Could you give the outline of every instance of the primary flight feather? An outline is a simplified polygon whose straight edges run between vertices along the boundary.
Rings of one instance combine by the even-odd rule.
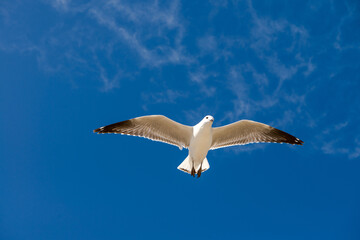
[[[149,115],[135,118],[105,126],[94,130],[97,133],[116,133],[144,137],[156,141],[160,141],[177,146],[181,149],[186,148],[190,149],[187,158],[177,168],[192,175],[200,177],[201,173],[209,169],[209,164],[206,157],[209,150],[238,145],[242,145],[251,143],[266,142],[284,143],[302,145],[303,141],[287,133],[262,123],[248,120],[243,120],[221,127],[212,128],[214,118],[209,115],[203,118],[199,123],[192,127],[181,124],[161,115]]]

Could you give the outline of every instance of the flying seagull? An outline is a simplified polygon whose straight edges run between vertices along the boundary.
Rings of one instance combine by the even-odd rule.
[[[241,120],[231,124],[220,127],[212,127],[214,119],[211,115],[205,116],[199,123],[192,127],[181,124],[170,119],[162,115],[150,115],[135,118],[128,120],[108,125],[94,130],[95,133],[109,133],[122,134],[143,137],[156,141],[159,141],[177,146],[182,150],[182,148],[189,148],[189,153],[185,160],[178,166],[178,169],[194,176],[200,177],[202,173],[210,168],[208,161],[206,157],[209,150],[238,145],[242,145],[251,143],[266,142],[284,143],[302,145],[303,141],[287,133],[262,123],[248,120]]]

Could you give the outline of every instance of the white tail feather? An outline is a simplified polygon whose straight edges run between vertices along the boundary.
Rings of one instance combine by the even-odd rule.
[[[207,158],[205,158],[202,163],[202,172],[203,172],[209,169],[210,167],[209,163],[208,162]]]
[[[187,157],[177,168],[178,169],[185,172],[190,174],[193,167],[193,161],[191,161],[191,159],[189,155]],[[208,162],[207,158],[205,158],[202,163],[201,167],[203,172],[209,169],[210,167],[209,163]],[[200,167],[200,163],[198,166],[195,166],[196,173],[199,169]]]

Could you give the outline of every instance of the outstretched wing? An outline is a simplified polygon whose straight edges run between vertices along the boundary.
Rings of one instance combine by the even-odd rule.
[[[159,141],[178,146],[181,150],[183,147],[188,148],[192,134],[192,127],[183,125],[172,120],[164,116],[160,115],[152,115],[148,116],[139,117],[124,121],[105,126],[94,130],[94,132],[101,133],[109,133],[122,134],[143,137],[156,141]]]
[[[284,143],[302,145],[303,141],[287,133],[267,125],[258,122],[247,120],[243,120],[221,127],[213,128],[213,137],[211,149],[215,149],[225,147],[236,145],[242,145],[252,143],[263,142],[267,142]]]

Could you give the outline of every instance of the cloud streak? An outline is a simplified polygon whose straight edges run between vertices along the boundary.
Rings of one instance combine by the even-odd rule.
[[[100,24],[106,27],[117,35],[122,42],[132,48],[138,54],[145,65],[152,67],[158,67],[165,64],[182,64],[186,65],[195,61],[191,56],[186,53],[185,48],[182,44],[182,41],[185,29],[179,19],[178,12],[180,7],[178,1],[174,1],[168,6],[161,8],[156,0],[152,3],[137,5],[114,0],[109,2],[104,7],[94,7],[89,10],[90,15],[94,17]],[[169,39],[168,35],[171,31],[175,31],[175,36]],[[159,44],[146,44],[151,41],[155,41]],[[131,31],[128,26],[133,26]]]

